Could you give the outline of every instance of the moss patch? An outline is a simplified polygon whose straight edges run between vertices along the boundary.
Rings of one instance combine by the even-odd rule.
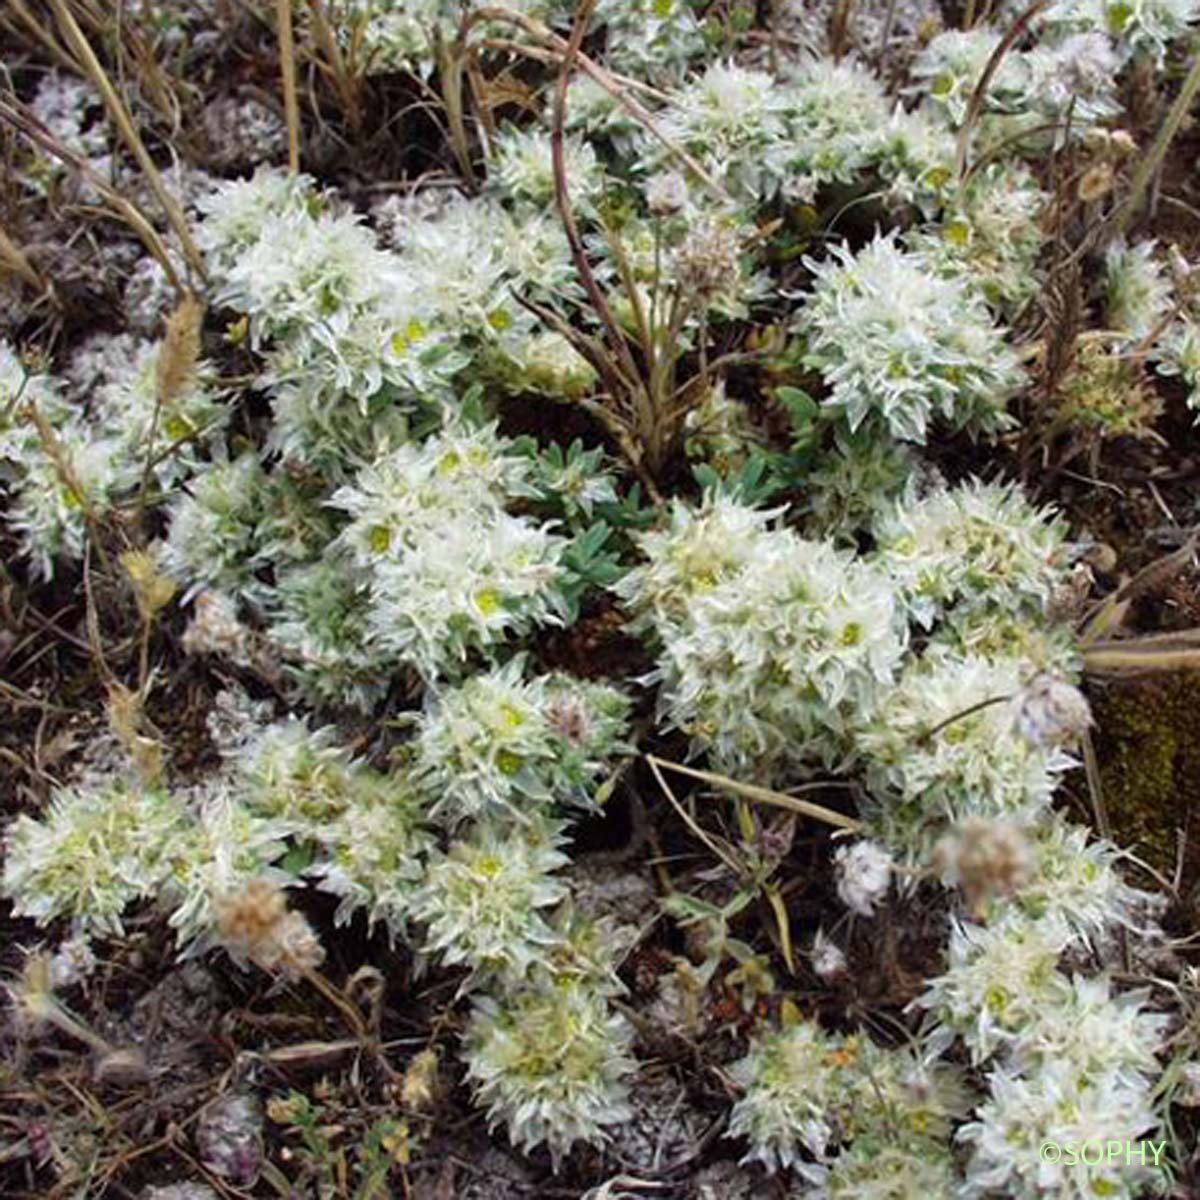
[[[1182,672],[1165,677],[1113,682],[1092,697],[1099,728],[1097,746],[1104,797],[1117,843],[1131,848],[1164,873],[1174,872],[1179,830],[1183,829],[1187,848],[1184,878],[1196,878],[1200,868],[1200,672]]]

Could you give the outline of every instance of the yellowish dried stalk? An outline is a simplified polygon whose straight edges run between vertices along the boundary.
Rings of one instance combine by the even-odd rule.
[[[288,170],[293,175],[299,171],[299,116],[297,95],[291,5],[290,0],[276,0],[277,35],[278,39],[288,144]]]
[[[325,58],[346,117],[351,129],[357,133],[361,127],[362,118],[360,97],[361,87],[361,77],[350,72],[328,17],[323,0],[307,0],[316,40]]]
[[[136,159],[178,239],[190,268],[201,278],[205,275],[203,259],[192,237],[182,208],[166,187],[135,126],[129,113],[64,0],[48,0],[68,45],[101,95],[107,110],[127,146]]]
[[[653,767],[662,768],[706,783],[753,801],[769,804],[797,814],[815,819],[838,828],[857,832],[863,829],[863,822],[817,804],[780,792],[743,782],[711,772],[690,767],[647,754],[646,759]]]
[[[200,333],[205,309],[194,293],[187,292],[168,319],[166,332],[156,365],[156,397],[146,449],[146,456],[138,502],[144,510],[155,458],[155,443],[162,409],[182,394],[194,379],[200,354]]]
[[[59,66],[69,70],[75,70],[75,64],[43,27],[44,21],[40,21],[30,10],[24,0],[7,0],[7,7],[14,16],[21,32],[31,37],[50,57]],[[4,16],[3,23],[7,27],[17,33],[8,16]]]
[[[63,162],[111,205],[114,216],[127,224],[163,269],[172,287],[178,292],[182,291],[182,286],[161,237],[138,207],[114,188],[80,156],[63,144],[22,105],[12,97],[0,96],[0,119],[6,120],[15,128],[48,153]]]
[[[1200,86],[1200,48],[1193,46],[1193,57],[1189,71],[1149,153],[1140,159],[1132,180],[1128,197],[1112,215],[1112,236],[1116,236],[1141,209],[1150,183],[1163,164],[1168,149],[1190,112]]]
[[[19,277],[40,293],[50,292],[49,283],[36,269],[23,251],[0,226],[0,270],[6,270]]]

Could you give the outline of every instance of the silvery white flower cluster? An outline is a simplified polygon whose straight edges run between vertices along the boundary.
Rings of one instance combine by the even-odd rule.
[[[23,553],[31,560],[35,575],[51,580],[57,559],[82,559],[89,515],[101,515],[118,496],[135,486],[140,476],[138,458],[131,457],[130,446],[83,416],[64,396],[58,382],[35,364],[25,365],[7,340],[0,339],[0,480],[11,497],[5,520],[19,536]]]
[[[851,182],[861,177],[878,177],[889,199],[898,204],[936,209],[954,163],[954,139],[921,112],[892,108],[876,76],[859,65],[812,58],[791,64],[782,80],[760,70],[717,62],[677,90],[657,119],[668,138],[693,153],[738,202],[757,206],[781,194],[794,201],[811,202],[819,186]],[[673,166],[662,145],[643,136],[642,168],[652,170]]]
[[[884,1158],[906,1173],[922,1162],[925,1176],[946,1187],[954,1178],[950,1136],[952,1121],[962,1107],[964,1089],[956,1070],[903,1049],[889,1051],[864,1035],[832,1036],[809,1020],[799,1019],[753,1039],[747,1056],[735,1063],[729,1074],[744,1092],[733,1108],[728,1136],[746,1138],[750,1147],[745,1160],[759,1160],[770,1168],[789,1167],[823,1196],[910,1195],[893,1190],[856,1192],[849,1184],[854,1180],[878,1181],[881,1176],[869,1166],[872,1159]]]
[[[1051,33],[1094,32],[1110,36],[1125,57],[1142,54],[1161,65],[1171,42],[1185,36],[1200,17],[1200,7],[1195,0],[1059,0],[1040,16]]]
[[[498,135],[494,142],[492,165],[489,180],[505,198],[532,211],[544,211],[555,203],[555,188],[550,133],[536,128],[529,130],[507,126]],[[577,211],[591,209],[605,187],[605,172],[591,143],[580,138],[571,138],[564,141],[563,156],[570,201]]]
[[[369,618],[371,600],[366,578],[343,554],[328,552],[320,559],[276,570],[275,585],[262,605],[266,640],[281,661],[283,674],[309,703],[370,711],[387,693],[394,664],[372,646]]]
[[[894,236],[879,236],[856,255],[840,244],[821,262],[805,260],[815,276],[814,288],[797,316],[796,327],[807,339],[807,362],[821,373],[830,390],[824,405],[843,416],[852,432],[869,420],[881,424],[896,438],[924,444],[935,418],[952,428],[993,433],[1013,425],[1005,406],[1024,380],[1019,365],[975,292],[960,279],[941,277],[921,253],[901,250]]]
[[[1035,508],[1016,486],[969,481],[955,488],[940,487],[922,496],[907,493],[881,514],[873,526],[878,556],[899,589],[911,618],[926,630],[941,618],[954,622],[982,610],[1027,618],[1032,625],[1044,622],[1056,591],[1066,583],[1074,554],[1065,525],[1048,510]]]
[[[1049,197],[1040,187],[1031,171],[1020,163],[992,162],[973,174],[963,194],[961,206],[951,207],[938,224],[922,226],[904,236],[905,245],[925,256],[942,274],[959,279],[980,294],[992,310],[1007,318],[1019,314],[1037,292],[1042,274],[1039,262],[1044,236],[1039,221]]]
[[[873,916],[877,905],[884,899],[891,885],[893,864],[891,856],[884,848],[870,841],[864,840],[839,848],[834,855],[835,868],[838,876],[837,890],[840,898],[849,908],[865,917]]]
[[[49,69],[40,78],[30,104],[31,114],[54,139],[80,158],[103,179],[110,179],[119,164],[111,152],[111,133],[100,94],[89,81]],[[99,197],[92,185],[72,172],[56,157],[35,149],[21,169],[13,173],[14,180],[21,186],[43,196],[51,196],[63,190],[71,200],[88,203],[99,202]]]
[[[1107,247],[1104,259],[1104,317],[1107,331],[1119,336],[1114,349],[1136,363],[1141,354],[1154,363],[1158,375],[1180,379],[1189,390],[1185,401],[1193,411],[1200,411],[1200,308],[1197,304],[1195,267],[1174,247],[1160,248],[1155,241],[1143,241],[1131,245],[1121,237]]]
[[[597,0],[594,21],[598,25],[602,23],[606,42],[606,62],[612,69],[663,88],[680,80],[711,47],[712,20],[703,24],[695,7],[686,0]],[[568,0],[556,0],[559,10],[569,15],[573,9]]]
[[[589,982],[568,977],[538,981],[508,992],[501,1001],[485,996],[478,999],[466,1033],[467,1076],[480,1102],[487,1106],[491,1125],[505,1123],[512,1143],[527,1151],[545,1143],[556,1166],[564,1153],[579,1142],[595,1144],[605,1140],[607,1128],[630,1119],[629,1078],[635,1068],[631,1054],[632,1030],[625,1018],[611,1011],[605,994]]]
[[[16,913],[44,924],[63,916],[98,932],[121,932],[121,915],[130,903],[165,883],[172,866],[168,847],[184,826],[182,806],[161,792],[128,787],[115,782],[106,787],[63,790],[55,793],[41,821],[22,813],[7,830],[2,886],[5,895],[13,899]]]
[[[424,712],[417,717],[412,770],[422,786],[438,798],[433,814],[451,824],[462,819],[489,816],[525,817],[549,803],[594,807],[604,799],[595,792],[607,762],[620,748],[629,708],[628,698],[611,686],[577,680],[562,674],[525,679],[525,665],[520,655],[502,667],[471,676],[460,685],[430,691]]]
[[[697,512],[676,503],[667,529],[640,536],[649,563],[626,574],[616,588],[636,616],[651,627],[661,650],[652,679],[660,682],[659,709],[670,725],[688,733],[696,750],[706,749],[719,766],[741,776],[766,777],[820,763],[830,765],[846,752],[848,729],[873,713],[880,688],[891,681],[905,647],[903,613],[894,603],[893,588],[886,573],[827,542],[807,541],[788,529],[769,527],[775,513],[751,509],[729,498],[709,496]]]
[[[215,904],[251,880],[292,887],[306,877],[341,900],[334,920],[340,925],[359,912],[425,954],[472,969],[464,987],[487,988],[476,1000],[465,1049],[471,1078],[494,1120],[507,1121],[514,1142],[529,1148],[546,1141],[557,1159],[578,1140],[597,1142],[625,1110],[631,1032],[624,1019],[609,1011],[609,998],[619,987],[614,971],[612,931],[602,922],[583,920],[564,902],[567,886],[554,874],[567,863],[563,822],[548,815],[548,803],[516,820],[510,812],[481,821],[439,850],[435,825],[442,771],[431,771],[436,748],[426,743],[419,769],[378,773],[340,745],[332,729],[313,729],[297,718],[262,726],[250,711],[223,742],[227,769],[192,794],[140,789],[102,778],[56,793],[44,818],[20,817],[9,830],[1,891],[39,924],[69,916],[80,930],[120,934],[123,914],[134,901],[151,900],[163,907],[185,955],[212,945]],[[560,762],[558,771],[581,788],[602,755],[622,752],[623,707],[615,690],[559,676],[524,690],[544,702],[543,714],[579,759]],[[496,717],[505,724],[507,711],[498,697]]]
[[[124,910],[136,900],[152,899],[166,910],[182,951],[202,949],[212,924],[212,898],[244,881],[266,874],[285,851],[286,824],[253,815],[217,785],[187,801],[160,789],[133,788],[115,778],[90,781],[56,793],[43,820],[23,815],[10,828],[1,887],[20,913],[43,923],[68,916],[80,930],[120,935]]]
[[[860,730],[856,744],[865,764],[870,793],[869,822],[887,844],[919,856],[929,849],[932,837],[945,826],[973,815],[1027,821],[1048,806],[1059,777],[1075,762],[1059,745],[1036,745],[1022,735],[1006,702],[1024,687],[1020,660],[994,660],[930,651],[906,665],[894,687],[883,692],[875,718]]]
[[[1078,669],[1072,637],[1052,621],[1052,601],[1068,580],[1073,552],[1061,522],[1031,505],[1014,487],[970,482],[953,489],[940,488],[920,498],[904,497],[876,522],[876,553],[892,577],[912,622],[933,633],[921,655],[910,658],[892,686],[881,690],[876,715],[857,730],[856,742],[870,789],[869,822],[886,844],[909,856],[924,857],[941,828],[973,817],[1028,822],[1047,809],[1059,776],[1075,763],[1067,750],[1086,732],[1090,718],[1085,700],[1072,684]]]
[[[367,450],[372,446],[375,420],[394,430],[391,409],[398,404],[403,412],[416,407],[418,399],[446,387],[446,346],[428,336],[425,305],[395,256],[378,248],[374,233],[352,216],[336,212],[306,179],[284,181],[278,173],[261,168],[251,180],[224,184],[199,204],[205,216],[197,237],[213,266],[217,300],[247,316],[251,348],[269,348],[266,377],[276,390],[274,443],[285,455],[328,471],[352,449]],[[349,434],[351,441],[341,444],[339,433]]]
[[[455,841],[446,854],[432,853],[423,885],[413,896],[413,913],[426,927],[425,949],[450,966],[465,965],[480,974],[497,977],[501,987],[520,983],[535,965],[550,967],[549,955],[560,941],[542,911],[561,903],[568,895],[564,883],[553,874],[570,861],[560,848],[564,838],[552,823],[537,819],[526,828],[510,822],[507,826],[481,822],[467,836]]]
[[[453,425],[423,443],[406,443],[365,467],[329,501],[351,519],[337,540],[363,578],[371,598],[367,617],[372,647],[393,662],[410,664],[426,678],[460,671],[472,649],[487,650],[537,625],[562,622],[562,558],[568,540],[532,519],[507,512],[506,502],[532,494],[529,460],[516,454],[492,425],[475,428]]]
[[[267,351],[264,381],[271,387],[274,421],[268,445],[284,456],[339,479],[352,458],[369,458],[407,439],[411,418],[456,407],[451,385],[476,354],[482,357],[517,391],[530,379],[533,391],[563,379],[591,380],[587,364],[508,296],[513,287],[569,294],[575,289],[566,238],[546,210],[527,212],[518,219],[493,198],[451,200],[440,208],[393,223],[394,251],[380,247],[375,233],[308,180],[263,168],[251,180],[225,182],[198,203],[204,217],[197,238],[214,269],[217,299],[247,316],[250,345]],[[498,155],[498,188],[525,202],[542,197],[550,181],[547,136],[516,131],[503,140]],[[585,143],[578,152],[595,165],[594,151]]]
[[[521,655],[505,666],[429,692],[424,712],[415,717],[408,758],[409,779],[427,799],[429,815],[453,830],[449,849],[431,852],[421,886],[412,897],[412,913],[425,929],[423,952],[471,970],[463,986],[477,993],[463,1048],[469,1079],[493,1124],[504,1122],[513,1143],[526,1149],[545,1143],[555,1163],[577,1142],[600,1143],[628,1111],[631,1028],[608,1004],[620,986],[615,974],[613,932],[604,923],[576,916],[569,902],[567,885],[557,874],[568,862],[562,806],[596,809],[605,799],[603,779],[626,748],[627,699],[613,687],[560,674],[529,678]]]
[[[1139,1195],[1162,1178],[1153,1169],[1098,1173],[1038,1160],[1041,1141],[1154,1135],[1164,1119],[1153,1090],[1166,1022],[1142,992],[1120,992],[1110,976],[1074,974],[1145,901],[1122,877],[1117,848],[1051,812],[1052,793],[1090,719],[1073,634],[1053,614],[1074,577],[1065,527],[1009,485],[944,483],[917,457],[937,424],[975,435],[1013,427],[1006,405],[1026,378],[997,320],[1017,322],[1038,288],[1045,192],[1019,157],[1059,143],[1065,113],[1078,130],[1119,116],[1117,69],[1136,55],[1159,61],[1196,16],[1196,0],[1060,0],[1039,21],[1048,37],[1005,54],[966,145],[971,173],[956,190],[956,136],[1003,25],[924,38],[904,108],[865,65],[789,55],[770,73],[686,0],[600,0],[589,47],[631,77],[667,140],[694,157],[733,199],[730,211],[592,77],[572,81],[566,153],[572,203],[617,321],[632,330],[661,278],[724,322],[773,297],[756,266],[775,229],[845,195],[904,226],[855,251],[833,244],[792,327],[827,388],[816,461],[794,515],[711,488],[697,505],[677,500],[634,543],[645,559],[613,587],[656,659],[659,715],[718,770],[782,786],[819,768],[856,771],[866,787],[862,837],[832,855],[838,896],[863,921],[931,876],[956,889],[946,967],[919,1000],[927,1026],[911,1049],[830,1033],[784,1009],[779,1031],[758,1032],[730,1075],[741,1090],[729,1127],[768,1168],[791,1168],[817,1196]],[[160,563],[196,605],[186,644],[254,670],[266,659],[306,704],[373,711],[419,677],[424,697],[372,749],[395,751],[387,772],[350,752],[333,728],[234,713],[223,774],[179,793],[86,779],[10,827],[1,885],[20,915],[116,934],[130,904],[160,903],[185,954],[208,946],[220,897],[249,881],[313,885],[337,898],[336,924],[361,916],[428,963],[456,968],[473,1001],[462,1052],[476,1097],[521,1149],[547,1146],[554,1161],[629,1117],[632,1029],[614,1006],[619,935],[570,905],[568,821],[604,805],[627,746],[630,700],[607,683],[536,671],[518,641],[572,618],[572,543],[619,497],[596,451],[532,457],[478,415],[484,390],[579,401],[594,395],[597,369],[512,293],[589,323],[568,243],[555,213],[549,134],[538,124],[488,134],[477,196],[428,189],[375,207],[374,226],[312,180],[269,170],[217,185],[198,205],[214,300],[239,315],[226,336],[258,357],[272,420],[250,448],[228,436],[229,410],[205,363],[185,390],[158,405],[155,345],[131,341],[79,355],[71,394],[0,341],[0,478],[12,499],[8,519],[42,576],[59,556],[81,556],[89,523],[148,477],[173,496]],[[1107,330],[1200,394],[1200,333],[1155,244],[1115,242],[1104,256]],[[334,9],[338,34],[366,73],[444,71],[466,9],[447,0],[357,0]],[[687,425],[688,452],[731,474],[758,448],[748,408],[715,381]],[[95,97],[53,77],[39,91],[40,111],[83,153],[108,151]],[[843,986],[853,959],[821,933],[810,954],[817,977]],[[574,14],[566,0],[521,0],[514,9],[562,32]],[[158,296],[161,278],[139,265],[128,295]],[[949,1054],[985,1079],[986,1095],[968,1096]],[[699,350],[699,315],[677,331],[681,353]],[[520,40],[524,32],[497,21],[474,30]]]
[[[1165,1182],[1164,1163],[1149,1155],[1141,1161],[1051,1160],[1038,1152],[1045,1141],[1082,1143],[1094,1137],[1095,1121],[1114,1139],[1135,1144],[1154,1137],[1161,1125],[1153,1094],[1168,1017],[1147,1009],[1148,992],[1115,993],[1108,976],[1070,977],[1058,970],[1059,958],[1073,940],[1067,927],[1052,909],[1036,920],[1015,912],[988,926],[957,925],[952,934],[949,966],[920,1000],[936,1021],[933,1044],[944,1045],[960,1034],[975,1062],[996,1058],[989,1068],[988,1097],[977,1107],[975,1120],[961,1127],[956,1136],[972,1150],[962,1195],[974,1198],[1002,1194],[1030,1198],[1049,1194],[1083,1198],[1102,1188],[1105,1194],[1130,1198],[1155,1193]]]
[[[1102,33],[1086,31],[1039,42],[1027,49],[1009,48],[992,75],[973,137],[981,148],[1008,144],[1024,150],[1043,150],[1051,140],[1044,135],[1047,123],[1063,123],[1069,110],[1073,135],[1079,137],[1088,128],[1120,113],[1113,83],[1120,64],[1108,37]],[[999,29],[981,26],[971,30],[950,30],[935,36],[918,55],[912,67],[914,91],[928,96],[931,105],[942,110],[951,126],[961,126],[974,93],[1002,38]]]
[[[1063,968],[1116,926],[1133,927],[1133,914],[1148,897],[1127,886],[1115,869],[1116,848],[1056,815],[1040,817],[1014,861],[1011,849],[996,845],[959,865],[976,876],[988,875],[996,891],[976,907],[976,921],[956,920],[951,930],[948,965],[916,1003],[928,1011],[928,1047],[939,1054],[960,1040],[974,1064],[986,1065],[988,1094],[955,1137],[971,1149],[962,1194],[969,1197],[1058,1195],[1083,1198],[1097,1191],[1130,1198],[1155,1193],[1165,1180],[1161,1161],[1106,1163],[1046,1159],[1038,1150],[1047,1140],[1062,1144],[1095,1138],[1090,1122],[1099,1121],[1114,1139],[1134,1143],[1153,1137],[1162,1123],[1154,1092],[1168,1017],[1148,1008],[1149,992],[1117,992],[1109,975],[1069,975]]]

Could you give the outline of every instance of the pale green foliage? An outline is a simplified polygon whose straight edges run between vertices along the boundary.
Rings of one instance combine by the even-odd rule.
[[[0,336],[0,467],[7,471],[20,466],[25,457],[36,450],[38,443],[37,427],[26,416],[27,405],[36,407],[52,426],[59,426],[66,422],[72,410],[63,398],[56,382],[37,362],[23,362],[10,342]]]
[[[1200,412],[1200,325],[1192,317],[1175,321],[1158,341],[1152,352],[1158,374],[1169,377],[1180,377],[1188,388],[1187,405],[1194,412]]]
[[[832,182],[849,182],[872,167],[878,154],[878,138],[890,119],[890,104],[877,79],[859,64],[848,61],[834,62],[827,59],[807,59],[793,65],[786,80],[785,92],[790,126],[787,149],[787,172],[797,174],[809,187]],[[795,182],[785,181],[784,188],[795,188]]]
[[[1006,51],[992,75],[975,128],[976,139],[986,147],[1006,148],[1009,153],[1043,151],[1052,140],[1043,126],[1071,114],[1071,130],[1076,137],[1088,127],[1120,112],[1112,80],[1120,65],[1117,56],[1104,34],[1087,31],[1023,48],[1019,44]],[[961,126],[982,75],[1000,42],[1003,25],[991,28],[981,25],[971,30],[948,30],[934,37],[915,59],[912,72],[918,86],[954,127]]]
[[[886,1134],[874,1137],[860,1137],[832,1163],[821,1194],[831,1200],[929,1200],[933,1197],[951,1196],[958,1179],[950,1148],[927,1138],[905,1142],[894,1140]]]
[[[163,564],[168,573],[192,592],[211,587],[236,593],[253,588],[253,572],[259,546],[257,532],[263,514],[266,479],[256,455],[246,454],[231,462],[214,466],[196,479],[189,494],[182,494],[172,502],[170,531],[163,550]]]
[[[882,431],[864,428],[853,434],[840,426],[835,432],[835,442],[805,477],[804,503],[809,513],[806,529],[816,535],[854,544],[857,535],[873,526],[878,518],[891,507],[920,472],[920,464],[915,452],[908,444],[895,441]]]
[[[758,199],[767,198],[777,187],[783,164],[779,160],[785,136],[785,97],[770,74],[717,61],[676,93],[672,104],[660,121],[664,133],[673,141],[704,156],[706,166],[720,173],[722,183],[740,195]],[[663,155],[660,146],[652,151],[656,165]]]
[[[746,1138],[751,1146],[749,1156],[770,1166],[793,1167],[800,1165],[805,1154],[818,1161],[825,1159],[835,1138],[839,1106],[852,1098],[843,1061],[843,1040],[827,1034],[813,1023],[801,1021],[786,1029],[769,1033],[753,1042],[749,1054],[736,1063],[730,1074],[746,1090],[733,1109],[728,1134]]]
[[[87,513],[102,514],[118,494],[132,485],[128,463],[122,460],[116,440],[98,436],[81,421],[71,420],[52,431],[53,452],[41,441],[29,447],[8,516],[9,523],[20,538],[23,553],[31,559],[35,573],[47,581],[53,578],[55,561],[62,558],[81,561],[87,534]]]
[[[1185,35],[1200,15],[1200,9],[1195,0],[1060,0],[1045,12],[1044,19],[1053,31],[1092,31],[1112,37],[1126,54],[1135,53],[1146,54],[1161,63],[1171,42]]]
[[[1040,258],[1044,237],[1039,222],[1049,197],[1040,189],[1031,170],[1017,163],[989,163],[973,175],[960,204],[947,213],[938,224],[925,226],[904,236],[905,244],[922,255],[943,274],[959,279],[980,293],[991,308],[1008,319],[1017,316],[1037,293],[1042,276]]]
[[[635,629],[659,629],[686,621],[690,603],[742,570],[769,541],[769,527],[781,510],[758,510],[726,495],[707,496],[699,508],[677,501],[672,502],[667,528],[643,533],[638,542],[648,561],[627,574],[614,589],[636,614]]]
[[[57,381],[34,361],[22,362],[9,341],[0,337],[0,483],[10,495],[6,520],[20,539],[23,554],[31,560],[35,574],[50,581],[57,559],[81,560],[87,531],[86,511],[103,512],[116,495],[129,487],[134,477],[126,446],[84,421],[63,396]],[[33,413],[41,418],[42,429]]]
[[[329,554],[320,560],[281,572],[267,605],[269,616],[268,636],[286,660],[285,671],[297,683],[302,696],[317,705],[328,703],[368,711],[385,695],[389,683],[387,666],[370,647],[369,592],[365,573],[343,555]]]
[[[1135,345],[1149,336],[1161,332],[1161,327],[1172,306],[1171,283],[1154,255],[1155,243],[1151,241],[1128,245],[1123,238],[1108,247],[1105,256],[1105,320],[1109,330],[1121,334]]]
[[[833,25],[827,5],[598,0],[583,49],[651,113],[668,146],[577,61],[566,111],[566,181],[587,259],[635,358],[614,368],[660,385],[679,434],[663,471],[635,446],[597,440],[638,383],[597,367],[614,338],[585,292],[555,201],[551,42],[452,0],[353,0],[325,7],[351,73],[405,72],[431,103],[468,95],[472,184],[336,189],[276,168],[217,183],[195,203],[209,315],[232,311],[185,386],[159,404],[156,345],[124,333],[78,349],[59,383],[42,362],[0,339],[0,472],[10,529],[37,577],[84,557],[90,536],[166,532],[157,558],[194,608],[184,648],[218,655],[298,709],[273,723],[274,702],[216,700],[211,726],[225,765],[202,783],[173,792],[84,776],[8,826],[1,888],[19,916],[119,936],[132,905],[155,904],[185,956],[209,949],[222,900],[255,881],[269,893],[305,882],[336,899],[335,926],[357,921],[402,946],[421,972],[440,965],[472,1002],[461,1054],[476,1099],[520,1151],[548,1150],[553,1165],[632,1118],[633,1031],[614,1005],[639,922],[592,916],[604,887],[567,855],[567,816],[600,812],[633,752],[629,693],[546,665],[581,660],[612,614],[583,590],[611,586],[647,653],[648,745],[748,782],[842,788],[863,828],[825,863],[850,920],[804,944],[818,980],[858,997],[865,925],[892,935],[935,879],[954,889],[922,912],[924,939],[945,915],[946,963],[917,999],[909,1046],[828,1031],[782,1004],[780,1029],[757,1025],[726,1079],[738,1089],[728,1133],[812,1200],[977,1200],[1149,1195],[1160,1174],[1039,1162],[1042,1140],[1137,1138],[1170,1129],[1166,992],[1123,991],[1103,967],[1115,941],[1154,930],[1155,902],[1125,881],[1119,849],[1051,809],[1055,789],[1092,717],[1081,689],[1083,651],[1065,614],[1089,582],[1062,521],[1006,483],[944,483],[963,461],[954,438],[1013,432],[1040,379],[1038,312],[1051,267],[1047,188],[1093,166],[1119,193],[1132,146],[1123,99],[1171,84],[1161,67],[1195,22],[1198,0],[1056,0],[1002,56],[966,131],[977,83],[1024,3],[1001,0],[970,30],[917,28],[913,5],[887,6],[892,40],[874,63],[875,14],[857,9],[845,33],[863,55],[808,56]],[[693,937],[652,1004],[703,1021],[723,987],[751,1010],[778,973],[752,904],[786,931],[797,918],[791,825],[698,799],[690,814],[726,861],[697,870],[707,894],[667,900]],[[1113,242],[1080,309],[1080,347],[1181,380],[1200,409],[1200,344],[1187,262],[1150,242]],[[124,176],[95,94],[48,74],[34,105],[62,139]],[[555,400],[598,427],[568,448],[503,435]],[[569,0],[517,0],[513,8],[563,36],[578,10]],[[603,456],[617,449],[668,494],[652,508]],[[140,328],[162,307],[143,263],[125,299]],[[41,162],[17,188],[92,200]],[[299,47],[314,52],[313,6],[292,5]],[[357,709],[356,739],[306,712]],[[92,555],[106,653],[110,572]],[[153,664],[173,627],[165,610],[148,646]],[[743,36],[769,9],[783,37]],[[495,128],[473,120],[498,103],[516,123]],[[3,297],[24,332],[38,309]],[[687,458],[703,498],[679,498]],[[304,161],[321,162],[321,139],[304,138]],[[585,612],[589,626],[547,637]]]
[[[408,936],[413,899],[424,878],[425,863],[434,846],[434,838],[422,825],[423,809],[416,794],[403,779],[375,776],[364,793],[360,788],[352,803],[322,823],[318,840],[319,854],[305,873],[318,880],[319,888],[340,897],[334,923],[345,924],[359,911],[364,911],[370,928],[383,921],[391,939]]]
[[[96,424],[117,434],[117,455],[134,466],[153,462],[153,477],[164,489],[198,468],[200,461],[198,451],[218,446],[229,417],[228,405],[203,379],[211,369],[204,361],[196,364],[195,373],[176,394],[163,398],[157,385],[157,373],[164,343],[142,343],[129,372],[97,389]]]

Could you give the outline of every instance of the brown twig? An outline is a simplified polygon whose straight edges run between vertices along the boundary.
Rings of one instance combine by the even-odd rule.
[[[577,47],[573,56],[580,68],[608,93],[723,203],[731,203],[730,196],[696,159],[662,133],[650,114],[629,92],[629,88]],[[563,54],[567,52],[568,42],[539,22],[522,14],[498,7],[481,7],[468,14],[459,30],[461,40],[475,23],[493,21],[514,25]],[[513,50],[522,50],[519,45],[514,44]]]
[[[963,122],[959,131],[956,158],[956,176],[958,180],[958,203],[961,208],[967,176],[967,162],[970,134],[983,109],[988,88],[1003,59],[1016,42],[1024,35],[1033,19],[1050,4],[1053,0],[1037,0],[1020,14],[995,48],[971,96]]]

